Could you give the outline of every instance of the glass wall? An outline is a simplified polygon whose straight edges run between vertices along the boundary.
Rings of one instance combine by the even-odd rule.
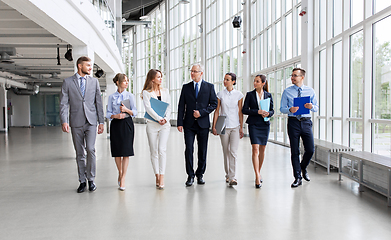
[[[115,40],[116,37],[116,34],[114,17],[113,12],[110,8],[109,5],[106,0],[90,0],[90,1],[94,6],[96,10],[99,14],[103,20],[106,26]]]
[[[232,72],[237,75],[237,83],[235,87],[238,91],[243,91],[243,71],[242,62],[243,64],[243,34],[242,29],[233,28],[232,23],[234,16],[239,16],[243,19],[243,7],[240,1],[228,0],[206,0],[206,16],[207,21],[205,22],[206,48],[205,54],[206,66],[205,79],[210,82],[215,84],[215,89],[217,93],[224,88],[223,84],[223,80],[225,73]]]
[[[179,100],[182,85],[190,81],[190,69],[192,64],[197,63],[201,63],[202,52],[201,39],[201,31],[203,31],[203,26],[201,20],[201,1],[192,1],[188,4],[180,4],[179,1],[168,1],[169,5],[169,10],[168,14],[169,18],[169,26],[168,33],[170,44],[168,49],[170,58],[169,61],[169,69],[165,69],[170,72],[170,77],[169,82],[172,107],[172,118],[176,120],[177,114],[177,104]],[[205,75],[205,72],[203,78],[210,81]]]
[[[252,52],[251,61],[250,65],[252,78],[258,74],[266,75],[269,82],[269,90],[273,96],[275,115],[270,119],[271,127],[269,139],[278,143],[289,144],[286,128],[287,120],[287,116],[280,113],[279,109],[282,92],[286,87],[291,85],[290,77],[292,69],[298,65],[300,61],[298,57],[300,54],[301,38],[299,34],[301,30],[297,11],[300,10],[300,5],[301,1],[283,0],[279,0],[275,1],[271,0],[265,1],[257,0],[251,2],[251,40]]]
[[[30,96],[31,121],[31,126],[61,126],[60,119],[60,94],[43,94],[39,94]]]
[[[382,155],[391,156],[391,113],[390,87],[391,53],[391,35],[385,30],[391,22],[391,11],[386,11],[391,5],[390,1],[368,0],[322,0],[315,3],[315,14],[314,18],[316,22],[314,30],[316,38],[314,49],[314,59],[320,62],[315,67],[314,72],[319,73],[319,89],[315,89],[319,97],[319,114],[317,118],[319,122],[317,137],[352,147],[358,150],[371,151]],[[329,103],[327,96],[331,96],[331,107],[327,107]],[[321,109],[326,105],[326,113]]]
[[[293,67],[301,67],[301,63],[314,65],[306,79],[307,83],[314,88],[319,104],[319,112],[314,114],[314,135],[318,138],[352,147],[358,150],[370,151],[391,157],[391,98],[390,94],[391,64],[391,34],[384,30],[391,24],[391,2],[384,0],[325,0],[313,1],[312,24],[307,24],[299,14],[302,8],[301,0],[246,0],[244,5],[238,0],[206,0],[192,1],[188,4],[181,4],[175,0],[166,0],[151,13],[152,29],[145,29],[143,25],[134,28],[135,37],[130,33],[128,41],[135,38],[135,42],[123,46],[128,53],[125,59],[135,58],[126,62],[129,76],[134,80],[133,91],[136,96],[140,95],[147,71],[151,68],[159,68],[164,72],[163,82],[170,90],[172,103],[173,119],[176,119],[177,103],[182,85],[191,80],[189,70],[192,64],[200,62],[205,65],[204,79],[215,84],[216,93],[223,89],[223,77],[226,72],[235,72],[238,77],[237,89],[244,93],[252,88],[253,77],[258,74],[266,75],[275,105],[275,114],[271,121],[271,129],[270,140],[286,145],[290,143],[287,137],[286,124],[287,116],[279,111],[281,94],[285,88],[291,85],[290,75]],[[241,16],[243,20],[241,29],[232,28],[233,16]],[[140,98],[136,97],[141,116],[143,109]],[[302,56],[302,46],[310,49],[304,49],[306,54]],[[242,86],[251,86],[247,90]],[[309,32],[314,36],[306,36]],[[251,75],[248,79],[243,77]]]
[[[135,36],[135,42],[133,42],[133,54],[128,55],[133,58],[135,54],[135,60],[129,61],[127,66],[129,70],[130,76],[134,81],[132,86],[136,101],[136,105],[140,117],[144,115],[144,108],[140,97],[147,73],[152,68],[161,70],[163,74],[163,86],[168,87],[168,80],[165,76],[167,72],[165,66],[165,50],[166,52],[165,36],[166,27],[165,20],[165,4],[162,4],[151,13],[146,21],[151,21],[151,26],[139,25],[133,28]],[[129,42],[131,42],[131,36],[129,36]],[[131,65],[135,63],[135,66]]]

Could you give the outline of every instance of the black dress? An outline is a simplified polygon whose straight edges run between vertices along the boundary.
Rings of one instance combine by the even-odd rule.
[[[134,125],[131,116],[123,119],[112,119],[110,126],[110,139],[111,151],[112,157],[123,157],[134,156],[134,150],[133,146],[134,138]]]

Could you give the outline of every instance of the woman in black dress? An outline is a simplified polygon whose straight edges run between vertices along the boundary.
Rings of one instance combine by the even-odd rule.
[[[263,164],[266,146],[270,130],[270,124],[269,119],[274,113],[272,96],[268,91],[268,85],[267,81],[266,76],[262,75],[257,75],[254,79],[254,91],[247,92],[242,111],[243,114],[249,115],[246,122],[248,124],[249,130],[250,139],[252,146],[252,160],[255,173],[255,187],[260,188],[263,181],[260,172]],[[270,98],[269,109],[261,109],[261,100],[265,100]]]
[[[110,139],[111,153],[115,160],[118,171],[118,181],[119,189],[123,191],[125,190],[125,178],[129,161],[129,156],[134,156],[133,142],[134,140],[134,127],[132,117],[136,117],[137,113],[134,96],[130,92],[126,91],[129,82],[127,76],[119,72],[113,79],[118,88],[116,92],[110,95],[108,99],[107,118],[111,119],[110,130]]]

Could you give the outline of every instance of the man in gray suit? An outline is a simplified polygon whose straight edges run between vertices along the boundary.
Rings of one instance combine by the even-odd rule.
[[[71,77],[67,78],[63,81],[61,93],[60,106],[60,114],[62,125],[62,131],[69,133],[69,127],[71,127],[72,138],[76,154],[76,158],[80,185],[77,190],[78,194],[86,190],[86,182],[88,179],[89,191],[96,191],[96,186],[94,182],[96,170],[96,166],[95,145],[97,124],[99,123],[98,130],[98,134],[103,133],[104,127],[104,117],[101,94],[98,80],[90,76],[92,69],[91,59],[87,57],[80,57],[77,61],[77,67],[78,71]],[[85,153],[87,151],[87,158]]]

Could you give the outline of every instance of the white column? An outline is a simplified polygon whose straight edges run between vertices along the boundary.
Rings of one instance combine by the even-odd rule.
[[[166,76],[165,78],[166,80],[166,87],[170,90],[171,90],[170,77],[171,74],[170,69],[171,64],[170,63],[170,48],[171,44],[170,33],[170,25],[171,27],[169,15],[170,11],[169,5],[168,1],[165,5],[165,24],[166,22],[165,31],[165,40],[164,38],[165,43],[165,47],[164,51],[165,55],[164,59],[165,63],[165,69],[161,69],[165,72]],[[207,64],[205,63],[204,63],[205,65]]]
[[[122,54],[122,0],[115,0],[115,15],[116,33],[116,43],[119,50],[120,54]]]
[[[206,13],[206,2],[207,1],[203,0],[201,2],[201,24],[202,28],[201,39],[201,62],[204,66],[205,70],[204,68],[204,72],[211,71],[211,69],[208,69],[206,62],[206,40]],[[209,81],[211,81],[211,79],[206,79]],[[206,77],[205,75],[204,77]]]
[[[106,116],[107,110],[108,101],[108,97],[112,94],[117,90],[117,88],[113,81],[114,76],[115,78],[116,73],[112,72],[106,72],[106,90],[104,94],[103,95],[102,99],[104,111],[105,116]],[[110,123],[106,118],[106,122],[107,138],[110,138]]]
[[[5,84],[0,84],[0,132],[7,132],[8,127],[7,118],[8,120],[7,107],[7,92],[5,88]]]
[[[88,47],[92,45],[85,45],[83,46],[79,45],[77,46],[73,45],[72,48],[72,53],[75,70],[76,73],[77,71],[77,65],[76,65],[78,58],[82,57],[83,56],[89,57],[92,61],[92,64],[94,64],[95,57],[94,50],[92,47]],[[92,74],[93,76],[93,73]]]
[[[242,72],[243,76],[243,91],[245,92],[250,90],[251,76],[251,70],[250,66],[251,62],[250,60],[251,52],[251,47],[250,43],[251,39],[250,37],[250,33],[251,25],[250,27],[251,12],[250,10],[251,2],[250,0],[246,0],[244,1],[243,10],[243,20],[242,24],[243,30],[243,50],[246,53],[242,53],[240,54],[244,54],[243,61],[243,68]],[[242,57],[239,54],[238,57]]]
[[[313,1],[309,0],[302,0],[301,9],[307,8],[307,13],[303,16],[299,17],[299,25],[300,23],[302,28],[301,49],[302,53],[301,54],[301,64],[302,68],[306,70],[306,76],[304,84],[308,86],[313,87],[314,83],[314,78],[315,78],[314,74],[313,55],[314,57],[313,51],[314,47],[313,36],[314,29],[313,28],[313,21],[314,15],[313,8],[314,10]]]

